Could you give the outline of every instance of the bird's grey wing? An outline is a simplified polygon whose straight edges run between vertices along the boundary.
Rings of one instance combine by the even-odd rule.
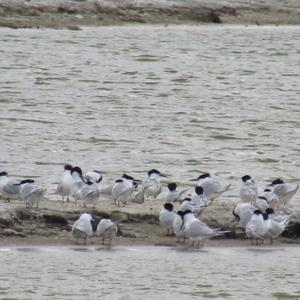
[[[284,206],[288,205],[289,202],[297,192],[299,188],[299,184],[297,184],[296,188],[290,191],[289,191],[281,196],[279,196],[279,200]]]
[[[132,189],[131,188],[127,188],[127,189],[120,193],[117,198],[116,200],[119,201],[123,202],[123,203],[127,201],[127,199],[128,201],[132,192]]]
[[[100,189],[100,193],[103,194],[111,196],[112,194],[112,189],[114,185],[115,184],[111,184],[108,186],[104,187]]]
[[[3,186],[3,190],[6,194],[11,195],[15,195],[19,193],[20,191],[21,186],[20,185],[9,182],[9,183]]]

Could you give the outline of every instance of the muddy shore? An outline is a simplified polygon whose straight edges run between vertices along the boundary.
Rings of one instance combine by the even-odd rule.
[[[231,0],[212,1],[204,0],[153,0],[149,1],[143,0],[138,0],[134,1],[128,0],[119,1],[115,0],[10,0],[0,0],[0,26],[14,28],[67,28],[73,30],[79,30],[81,26],[118,25],[132,23],[160,24],[213,23],[263,24],[300,24],[300,2],[296,0],[289,0],[285,1],[275,0],[260,0],[253,1]]]
[[[31,246],[54,245],[52,246],[65,245],[74,245],[71,232],[71,228],[74,221],[84,212],[92,213],[98,223],[104,215],[109,215],[114,221],[118,222],[119,232],[113,243],[117,245],[149,245],[178,246],[175,237],[166,235],[166,229],[161,227],[158,219],[160,208],[162,203],[158,200],[148,201],[142,204],[130,203],[125,207],[118,207],[112,204],[111,199],[105,199],[98,203],[95,209],[89,208],[84,208],[74,203],[64,203],[61,201],[45,200],[41,202],[39,208],[31,209],[26,209],[24,203],[18,201],[14,201],[8,204],[1,202],[0,219],[0,247],[7,246]],[[209,241],[208,245],[213,246],[250,246],[250,241],[246,239],[243,231],[233,219],[231,213],[232,205],[218,202],[215,202],[203,212],[202,218],[209,226],[231,231],[223,237],[214,239]],[[292,224],[284,234],[276,242],[276,244],[300,244],[300,224]],[[101,241],[96,237],[89,239],[88,244],[93,245],[100,245]]]

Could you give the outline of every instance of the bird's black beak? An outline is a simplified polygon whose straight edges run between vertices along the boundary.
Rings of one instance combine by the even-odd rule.
[[[193,179],[189,180],[190,181],[198,181],[198,178]]]

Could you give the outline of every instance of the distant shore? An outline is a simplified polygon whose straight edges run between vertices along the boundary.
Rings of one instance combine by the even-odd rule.
[[[79,30],[81,26],[93,26],[135,24],[188,24],[211,23],[258,24],[271,24],[282,25],[287,24],[300,25],[300,1],[294,0],[281,1],[279,0],[265,0],[248,2],[240,0],[223,0],[214,2],[201,0],[182,0],[178,1],[156,0],[149,1],[139,0],[134,1],[128,0],[121,1],[113,0],[75,0],[71,1],[57,0],[0,0],[0,27],[19,28],[57,28],[55,29],[67,28],[71,30]]]
[[[142,204],[130,203],[124,207],[118,207],[112,204],[112,200],[107,198],[102,198],[95,209],[82,207],[78,204],[72,203],[64,203],[60,200],[55,201],[51,200],[45,200],[41,202],[39,208],[31,209],[27,209],[22,201],[13,201],[8,204],[1,202],[0,217],[0,247],[25,246],[64,246],[75,245],[72,235],[71,230],[73,222],[84,212],[92,213],[97,222],[105,215],[109,215],[113,221],[118,222],[119,233],[113,242],[114,245],[130,246],[133,245],[142,245],[188,247],[192,243],[188,241],[183,245],[177,243],[175,236],[167,236],[166,228],[160,227],[158,218],[162,203],[158,200],[149,200]],[[216,201],[202,213],[202,220],[214,228],[220,228],[231,231],[226,236],[219,238],[214,238],[207,243],[208,246],[224,247],[229,246],[251,246],[250,240],[246,239],[244,232],[233,219],[232,212],[232,205]],[[283,236],[276,240],[275,245],[294,244],[300,244],[298,223],[288,229]],[[88,240],[88,245],[102,246],[99,238],[93,237]]]

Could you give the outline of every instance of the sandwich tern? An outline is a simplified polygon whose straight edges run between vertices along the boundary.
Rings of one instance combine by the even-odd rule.
[[[92,222],[93,218],[91,214],[85,213],[80,216],[80,218],[76,221],[75,221],[72,227],[72,232],[73,236],[75,239],[77,245],[79,239],[83,239],[84,240],[84,244],[86,245],[87,239],[88,237],[92,237],[93,233],[93,230],[91,222]]]
[[[211,228],[206,224],[194,216],[194,215],[191,211],[187,210],[186,212],[185,210],[184,221],[184,233],[186,237],[193,241],[192,246],[194,246],[195,242],[198,243],[197,246],[199,248],[201,243],[202,247],[206,241],[215,236],[224,234],[230,231],[222,231],[218,229],[215,229]]]
[[[124,207],[129,200],[130,200],[132,192],[134,191],[135,187],[134,178],[126,174],[123,174],[121,179],[116,180],[112,188],[112,196],[114,203],[118,205],[118,207],[121,203]]]
[[[64,173],[61,181],[58,185],[56,190],[54,193],[54,194],[58,194],[62,196],[62,200],[64,201],[64,197],[67,196],[67,202],[70,202],[69,197],[71,195],[71,191],[73,183],[73,178],[71,174],[72,168],[72,166],[68,164],[67,163],[64,167]]]
[[[0,172],[0,193],[7,201],[8,202],[11,200],[15,200],[19,199],[20,186],[19,181],[14,178],[9,177],[7,173],[8,172],[3,171],[5,172]]]
[[[110,247],[112,240],[115,236],[117,234],[118,228],[116,224],[107,216],[104,216],[98,224],[97,227],[96,234],[97,236],[102,238],[103,246],[106,240],[108,240],[108,246]]]
[[[246,175],[241,178],[242,180],[242,184],[240,188],[240,197],[242,202],[246,202],[255,203],[258,196],[258,190],[256,185],[254,181],[251,176],[247,175]]]
[[[190,189],[188,188],[187,188],[180,190],[177,189],[177,184],[174,182],[168,184],[168,189],[169,191],[166,197],[166,202],[177,202],[177,201],[181,202],[183,199],[184,194]]]
[[[253,213],[256,209],[252,204],[248,203],[238,203],[234,208],[232,212],[235,217],[240,225],[245,229],[248,223],[251,219],[253,215]]]
[[[268,225],[266,221],[268,219],[268,215],[266,213],[262,214],[263,213],[259,210],[255,210],[250,220],[246,226],[246,230],[245,230],[247,237],[251,239],[251,240],[253,244],[253,240],[255,240],[257,245],[258,245],[260,241],[263,245],[265,236],[268,230]]]
[[[144,194],[147,200],[151,197],[152,197],[155,199],[161,193],[162,189],[162,185],[160,182],[159,178],[162,177],[166,177],[165,175],[161,174],[158,170],[154,169],[148,171],[148,177],[145,182],[144,181],[143,188]]]
[[[183,228],[184,220],[184,211],[181,211],[179,210],[174,218],[173,225],[172,224],[174,234],[175,234],[177,238],[177,242],[179,243],[181,238],[183,239],[183,241],[186,239]]]
[[[267,198],[266,198],[262,196],[258,196],[255,203],[254,204],[257,208],[259,210],[264,213],[269,208],[269,204],[268,203]]]
[[[87,182],[89,181],[90,182],[97,184],[101,182],[103,178],[100,172],[101,171],[95,170],[91,171],[89,171],[83,175],[84,180]]]
[[[192,181],[198,181],[198,185],[202,187],[204,192],[205,197],[212,201],[213,200],[219,197],[225,192],[229,190],[231,186],[231,184],[230,184],[226,186],[222,186],[219,181],[217,181],[214,177],[213,179],[209,173],[205,173],[194,179],[189,180]]]
[[[98,185],[94,183],[89,181],[85,182],[82,175],[82,171],[80,167],[76,167],[72,168],[71,174],[73,178],[72,192],[72,196],[74,197],[76,204],[78,200],[81,200],[84,208],[88,204],[92,204],[93,207],[95,207],[97,201],[99,200],[100,192],[97,186]]]
[[[173,223],[175,218],[177,214],[173,211],[174,209],[174,207],[172,203],[165,203],[162,208],[159,215],[159,219],[160,225],[167,228],[167,235],[171,234],[173,229]]]
[[[39,206],[39,201],[43,199],[45,190],[40,186],[36,184],[34,180],[30,179],[25,179],[27,180],[24,180],[19,183],[21,187],[20,190],[20,194],[19,192],[20,197],[25,203],[27,208],[32,208],[35,204],[37,209]]]
[[[268,214],[268,218],[266,221],[268,229],[266,235],[265,233],[265,238],[269,238],[270,240],[271,245],[276,237],[277,238],[287,227],[290,221],[291,217],[292,216],[287,216],[282,218],[282,216],[280,221],[277,217],[277,220],[273,209],[269,208],[266,212]]]

